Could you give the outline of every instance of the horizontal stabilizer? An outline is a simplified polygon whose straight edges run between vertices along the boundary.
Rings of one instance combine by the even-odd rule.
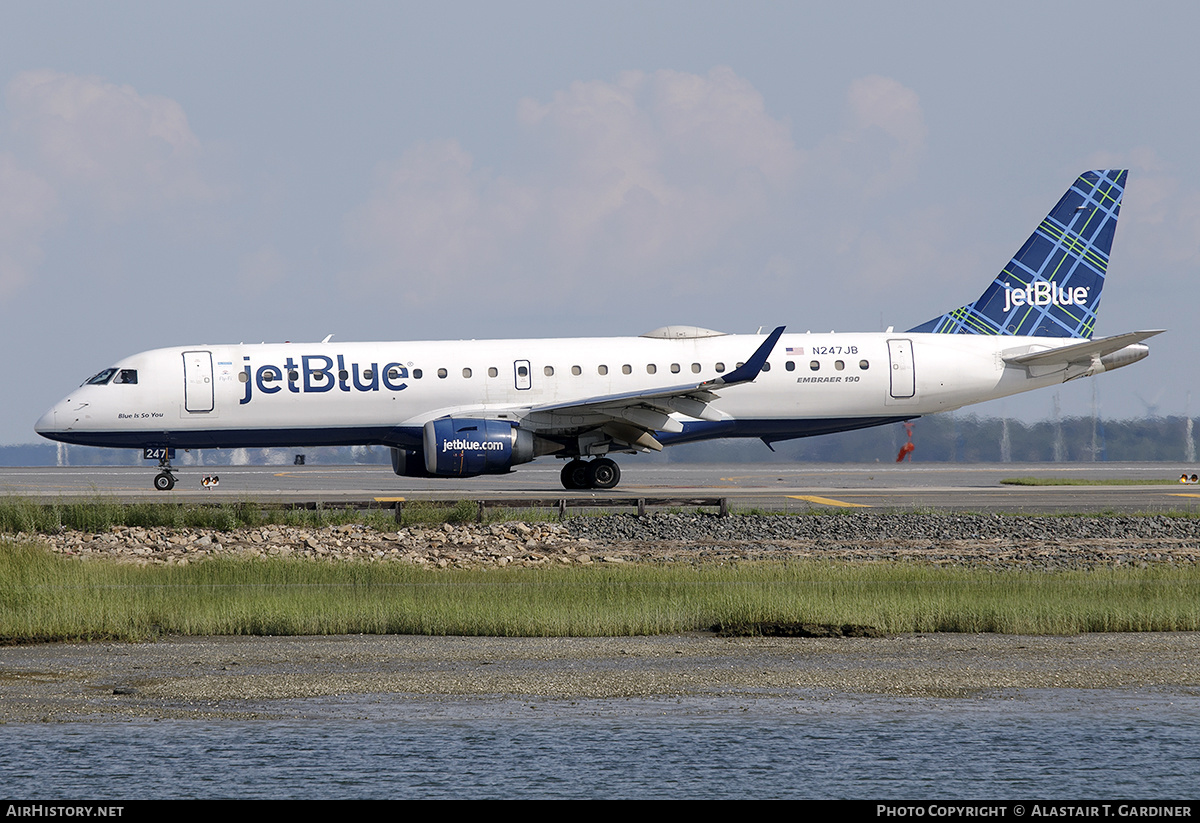
[[[1005,363],[1013,365],[1028,367],[1047,367],[1089,363],[1096,358],[1100,358],[1164,332],[1166,330],[1148,330],[1128,333],[1045,350],[1023,352],[1004,356]]]

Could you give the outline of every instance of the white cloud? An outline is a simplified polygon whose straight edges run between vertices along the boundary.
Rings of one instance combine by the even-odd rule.
[[[22,72],[6,86],[6,99],[12,137],[42,175],[72,199],[81,195],[111,218],[123,218],[133,211],[151,210],[169,202],[209,199],[213,194],[200,172],[201,143],[192,132],[182,107],[171,98],[140,94],[130,86],[111,84],[98,77],[39,70]]]
[[[351,244],[367,251],[372,260],[370,278],[375,281],[401,278],[409,294],[432,295],[437,284],[432,278],[456,278],[494,266],[513,239],[525,230],[533,204],[519,186],[487,173],[474,171],[472,157],[454,141],[439,141],[414,146],[395,163],[380,167],[373,196],[349,217],[347,231]]]
[[[517,116],[531,142],[542,149],[537,166],[520,180],[474,167],[473,157],[455,141],[418,145],[379,172],[373,196],[347,219],[349,242],[366,255],[368,271],[399,273],[415,286],[424,277],[482,278],[498,272],[554,274],[556,285],[585,276],[604,276],[608,285],[644,287],[647,273],[696,261],[736,233],[768,217],[793,190],[804,164],[804,153],[793,144],[788,126],[768,115],[762,95],[729,68],[717,68],[703,76],[674,71],[626,72],[614,82],[578,82],[543,102],[521,100]]]
[[[53,222],[57,199],[53,188],[35,174],[21,167],[13,155],[6,152],[0,152],[0,301],[17,291],[31,276],[34,269],[43,257],[42,244],[44,234]]]
[[[40,70],[20,73],[6,86],[6,131],[0,151],[0,301],[13,297],[34,275],[44,256],[45,235],[51,226],[83,217],[97,217],[109,224],[143,219],[160,220],[176,207],[211,200],[216,193],[201,174],[202,147],[178,102],[166,98],[140,94],[129,86],[114,85],[97,78]],[[179,224],[192,228],[191,215]]]
[[[726,68],[716,68],[706,76],[663,70],[650,75],[628,72],[615,84],[600,83],[576,84],[544,105],[523,101],[522,120],[542,142],[554,146],[561,159],[549,190],[551,229],[565,268],[575,269],[594,259],[615,268],[639,270],[697,259],[737,228],[766,215],[779,196],[793,185],[804,156],[793,144],[787,126],[767,115],[762,97],[750,84]]]
[[[818,173],[839,189],[867,200],[879,198],[914,179],[926,144],[927,130],[917,93],[891,78],[872,75],[853,81],[847,94],[846,121],[844,128],[824,141],[816,152]]]

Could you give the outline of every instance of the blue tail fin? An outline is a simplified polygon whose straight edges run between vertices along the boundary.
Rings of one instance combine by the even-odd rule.
[[[1013,335],[1091,338],[1127,175],[1127,170],[1096,170],[1082,174],[984,293],[974,302],[909,330],[915,333],[1000,334]]]

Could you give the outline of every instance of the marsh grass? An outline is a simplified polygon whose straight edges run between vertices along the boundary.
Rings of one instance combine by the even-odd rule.
[[[687,632],[722,625],[770,622],[867,626],[883,632],[990,632],[1024,634],[1071,634],[1083,632],[1200,630],[1200,569],[1176,567],[1049,572],[987,571],[906,563],[884,564],[799,563],[680,567],[640,565],[460,570],[430,570],[399,563],[330,563],[289,560],[213,560],[190,566],[135,566],[60,557],[33,543],[0,541],[0,640],[11,643],[74,639],[146,640],[162,634],[207,635],[422,634],[508,636],[624,636]]]

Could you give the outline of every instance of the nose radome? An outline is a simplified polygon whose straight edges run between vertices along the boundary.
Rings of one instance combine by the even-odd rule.
[[[37,433],[42,434],[57,431],[57,405],[44,413],[37,421],[34,428]]]

